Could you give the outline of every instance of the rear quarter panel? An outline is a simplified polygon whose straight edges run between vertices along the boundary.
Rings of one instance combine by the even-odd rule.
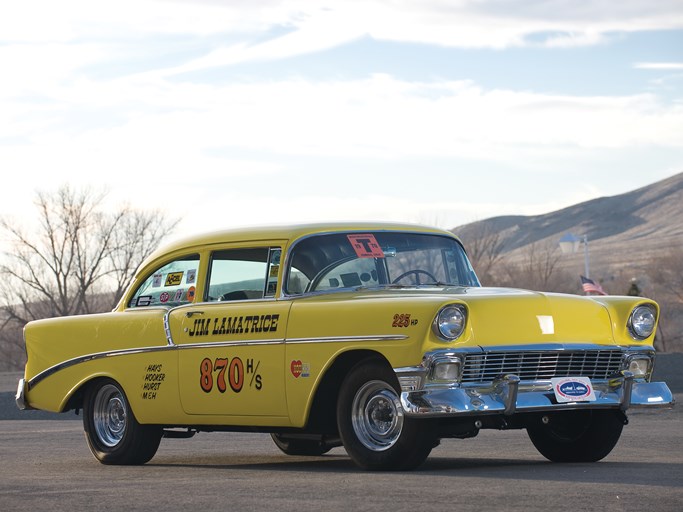
[[[98,377],[111,377],[122,385],[137,419],[142,422],[158,421],[162,413],[173,417],[178,406],[176,375],[177,352],[168,348],[163,326],[164,309],[140,309],[138,310],[42,320],[27,324],[24,332],[28,357],[25,374],[28,385],[26,400],[31,407],[57,412],[62,412],[73,394],[88,381]]]

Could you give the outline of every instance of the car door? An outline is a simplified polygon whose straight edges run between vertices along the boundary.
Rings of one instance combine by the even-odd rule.
[[[284,384],[284,341],[290,303],[274,300],[280,269],[280,248],[269,246],[223,248],[212,253],[202,302],[171,311],[169,323],[172,339],[178,349],[179,382],[182,407],[187,414],[244,417],[247,424],[250,417],[286,417],[287,411]]]

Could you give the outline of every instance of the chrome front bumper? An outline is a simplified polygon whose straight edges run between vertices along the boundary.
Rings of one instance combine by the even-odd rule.
[[[401,402],[406,416],[476,416],[493,414],[512,415],[516,413],[535,412],[575,409],[620,409],[624,411],[632,407],[654,407],[665,408],[673,406],[675,399],[665,382],[653,382],[635,381],[631,372],[623,372],[623,376],[609,381],[593,381],[596,401],[561,403],[556,402],[551,383],[547,381],[523,382],[515,375],[504,375],[489,385],[471,385],[444,387],[428,387],[417,390],[404,390],[401,394]]]

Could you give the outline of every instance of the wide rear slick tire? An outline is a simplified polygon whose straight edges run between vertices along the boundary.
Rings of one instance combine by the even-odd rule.
[[[393,371],[384,361],[373,359],[360,362],[351,369],[341,385],[337,406],[337,417],[339,433],[345,449],[356,465],[367,470],[410,470],[422,464],[436,444],[436,435],[433,421],[417,420],[404,416],[400,400],[400,387]]]
[[[83,413],[83,422],[86,441],[93,455],[103,464],[116,465],[139,465],[147,462],[156,454],[162,435],[162,428],[139,424],[133,414],[126,396],[120,384],[109,378],[97,380],[89,386],[84,396]]]
[[[540,422],[527,428],[528,434],[533,444],[542,455],[553,462],[596,462],[607,456],[617,444],[626,420],[625,416],[620,411],[601,410],[583,410],[562,412],[547,416],[546,422]]]

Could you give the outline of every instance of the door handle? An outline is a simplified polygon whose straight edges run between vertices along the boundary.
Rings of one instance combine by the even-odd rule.
[[[186,317],[189,318],[190,318],[194,315],[202,315],[205,313],[202,311],[190,311],[186,313]]]

